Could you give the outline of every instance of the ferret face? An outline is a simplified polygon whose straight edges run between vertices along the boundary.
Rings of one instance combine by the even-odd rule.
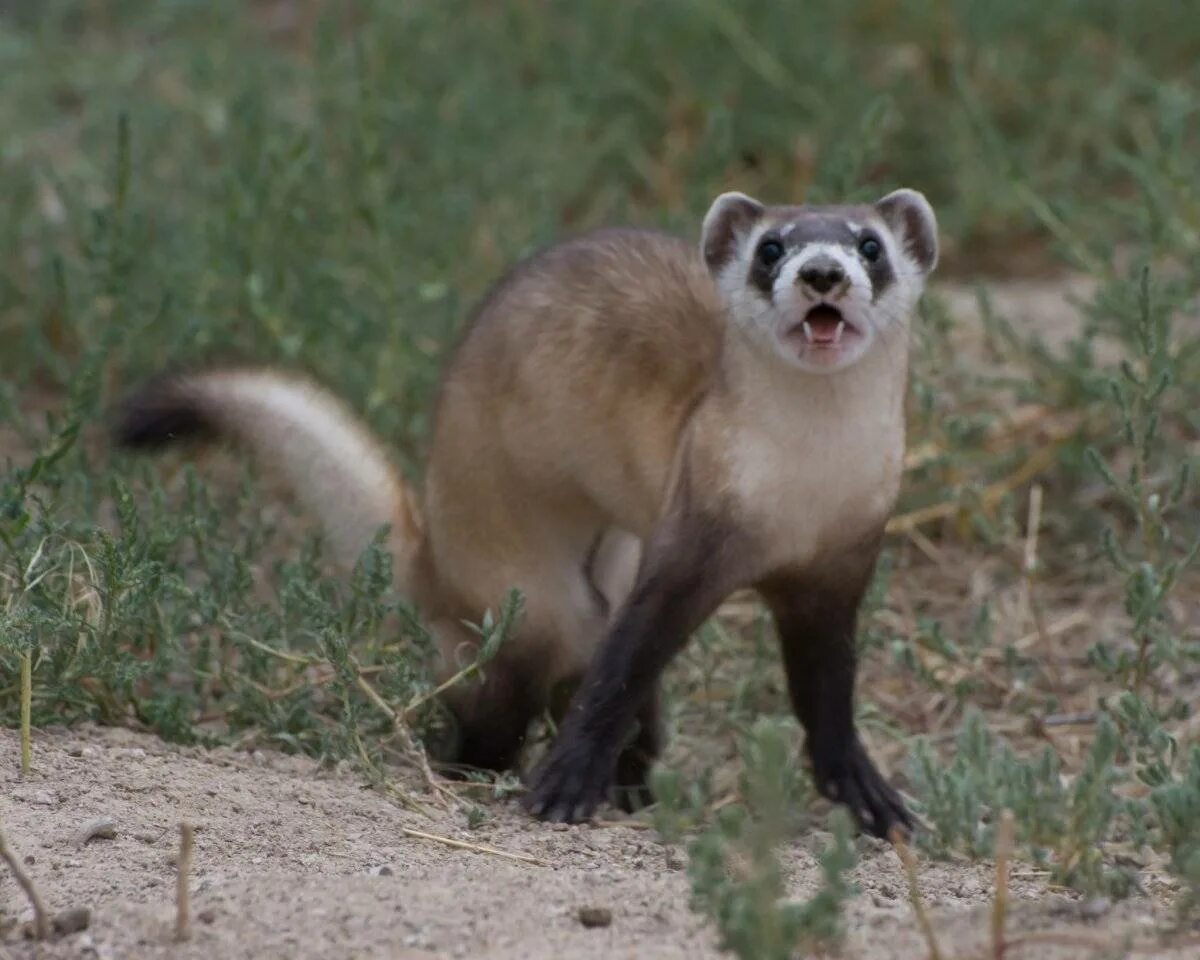
[[[830,373],[847,368],[865,356],[880,339],[904,333],[911,312],[937,259],[937,220],[924,197],[913,190],[899,190],[872,205],[828,207],[766,207],[742,193],[726,193],[716,199],[704,220],[701,245],[704,259],[730,309],[732,319],[744,334],[792,366],[811,373]]]

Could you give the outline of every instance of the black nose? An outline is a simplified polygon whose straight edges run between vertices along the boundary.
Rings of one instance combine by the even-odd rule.
[[[815,258],[804,265],[799,272],[800,281],[820,293],[825,293],[845,280],[846,275],[842,267],[830,257],[821,256]]]

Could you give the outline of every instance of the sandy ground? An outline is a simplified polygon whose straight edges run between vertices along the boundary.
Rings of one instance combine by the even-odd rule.
[[[11,930],[0,944],[0,957],[337,958],[341,957],[444,958],[701,958],[718,956],[714,935],[703,920],[689,911],[687,881],[679,856],[657,843],[653,832],[630,825],[555,827],[530,822],[511,802],[489,804],[490,820],[470,831],[462,814],[421,815],[404,810],[345,771],[323,769],[309,760],[272,753],[178,748],[128,730],[81,728],[35,735],[35,772],[23,781],[15,771],[18,746],[13,731],[0,732],[3,828],[53,913],[76,906],[92,909],[90,928],[37,947]],[[846,956],[875,960],[925,957],[895,855],[883,845],[864,839],[855,878],[861,890],[851,906]],[[1009,932],[1051,929],[1089,939],[1141,933],[1166,920],[1164,903],[1141,897],[1113,907],[1049,892],[1038,878],[1024,878],[1017,867]],[[985,957],[991,878],[987,865],[927,864],[921,869],[924,894],[948,957]],[[190,943],[173,943],[176,830],[182,818],[198,827],[192,878],[194,930]],[[785,852],[792,893],[803,897],[817,882],[814,856],[825,838],[814,834]],[[403,835],[401,826],[535,857],[536,863],[518,862]],[[10,876],[0,878],[0,915],[27,921],[32,914]],[[104,815],[115,820],[115,836],[79,845],[79,828]],[[1009,956],[1091,956],[1091,949],[1030,944]],[[578,918],[585,906],[611,910],[611,925],[588,928]],[[1195,953],[1148,950],[1140,956],[1195,957]]]

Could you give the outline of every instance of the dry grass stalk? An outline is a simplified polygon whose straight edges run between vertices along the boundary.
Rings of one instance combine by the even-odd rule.
[[[1085,417],[1079,413],[1067,411],[1057,412],[1043,405],[1031,405],[1015,411],[1008,416],[1005,422],[993,424],[988,430],[982,449],[994,454],[1007,452],[1020,443],[1028,441],[1031,434],[1041,440],[1055,440],[1066,439],[1078,433],[1085,424]],[[911,471],[919,469],[948,456],[947,448],[931,440],[916,446],[905,455],[904,470]]]
[[[1035,595],[1035,585],[1038,569],[1038,540],[1042,519],[1043,487],[1035,482],[1030,489],[1021,585],[1019,599],[1019,625],[1029,621],[1039,642],[1045,642],[1045,625],[1039,600]],[[1054,683],[1061,683],[1061,678],[1054,674]],[[1057,670],[1053,664],[1048,664],[1047,669],[1053,671]]]
[[[435,688],[417,696],[403,709],[403,717],[408,718],[413,716],[422,705],[438,697],[447,690],[478,671],[481,666],[477,663],[471,663],[444,681]]]
[[[418,769],[429,791],[443,808],[458,806],[460,799],[441,783],[430,767],[426,753],[413,735],[405,717],[420,704],[416,701],[402,711],[395,710],[371,685],[366,677],[383,669],[379,666],[364,667],[351,657],[350,663],[355,672],[355,683],[375,707],[391,721],[394,733],[404,753]],[[306,668],[321,665],[321,661],[310,656],[294,654],[278,650],[246,634],[229,627],[229,632],[236,633],[240,639],[266,654],[293,665]],[[319,686],[336,678],[336,670],[317,678],[306,677],[282,691],[272,691],[259,687],[261,693],[273,700],[306,685]],[[390,791],[407,807],[428,816],[426,811],[418,802],[393,786]],[[364,745],[356,738],[359,755],[368,766],[372,766]],[[430,696],[441,692],[468,671],[463,671],[433,692]]]
[[[31,714],[32,692],[32,660],[30,652],[26,652],[20,658],[20,767],[22,776],[28,776],[31,771]]]
[[[1016,640],[1012,646],[1019,652],[1025,653],[1042,641],[1055,638],[1073,629],[1093,624],[1095,618],[1087,610],[1079,609],[1070,612],[1046,626],[1042,634],[1036,631],[1024,635]],[[984,650],[982,656],[988,659],[1001,659],[1005,655],[1001,650]]]
[[[424,832],[400,826],[400,832],[407,836],[433,841],[448,846],[540,866],[549,866],[548,862],[530,855],[506,851],[485,845],[475,844],[439,835]]]
[[[921,898],[916,860],[902,832],[896,827],[889,833],[889,839],[895,849],[902,864],[908,881],[909,897],[919,927],[928,947],[930,960],[942,960],[942,955],[938,946],[932,925]]]
[[[403,714],[393,709],[371,685],[360,671],[356,678],[357,685],[376,707],[390,719],[395,733],[404,752],[418,768],[429,791],[443,807],[457,806],[460,799],[444,786],[433,772],[424,749],[415,739]],[[356,661],[351,661],[357,671],[361,669]]]
[[[995,854],[995,891],[992,914],[991,937],[994,960],[1003,960],[1005,950],[1004,929],[1008,900],[1009,864],[1012,855],[1014,843],[1015,821],[1011,810],[1005,809],[1001,815],[997,832]]]
[[[190,917],[189,884],[194,842],[194,828],[190,823],[181,822],[179,826],[180,836],[180,844],[177,865],[177,891],[175,939],[182,942],[190,939]]]
[[[45,940],[49,935],[49,920],[43,903],[33,882],[25,872],[18,858],[9,846],[4,832],[0,828],[0,856],[6,863],[31,904],[34,914],[34,934],[36,939]]]
[[[979,495],[979,502],[984,509],[991,509],[1005,496],[1041,474],[1053,464],[1060,448],[1065,441],[1060,439],[1034,452],[1024,464],[1006,477],[983,488]],[[893,517],[887,524],[887,533],[905,533],[919,526],[958,515],[965,508],[959,499],[954,498]]]

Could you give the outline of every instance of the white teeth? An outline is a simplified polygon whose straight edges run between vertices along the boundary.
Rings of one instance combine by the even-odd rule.
[[[845,328],[845,321],[839,321],[835,331],[833,340],[834,344],[839,344]]]
[[[811,326],[807,320],[802,322],[802,326],[805,337],[808,342],[813,342],[813,332]]]

